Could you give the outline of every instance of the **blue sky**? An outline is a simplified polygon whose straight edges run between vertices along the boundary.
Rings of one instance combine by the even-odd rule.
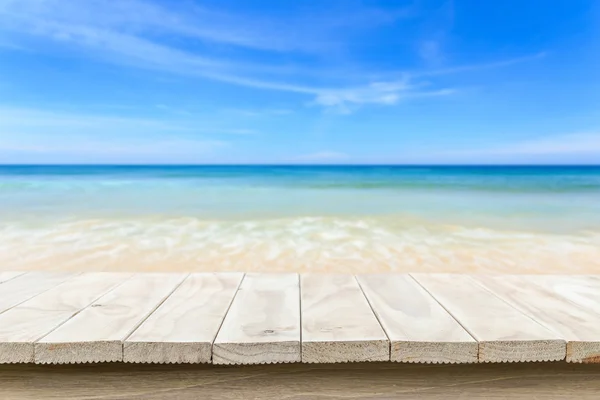
[[[575,0],[534,0],[374,1],[342,0],[296,1],[36,0],[0,0],[0,163],[301,163],[318,164],[341,163],[444,163],[600,163],[600,2]]]

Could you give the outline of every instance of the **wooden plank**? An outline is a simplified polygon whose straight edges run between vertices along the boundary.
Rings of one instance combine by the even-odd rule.
[[[70,278],[78,274],[63,272],[31,272],[5,282],[0,285],[0,314],[22,303],[39,294],[56,286]]]
[[[186,276],[185,274],[151,273],[144,273],[135,275],[124,283],[103,296],[60,327],[38,341],[35,345],[35,362],[43,364],[50,363],[76,363],[122,361],[123,357],[123,348],[122,343],[176,288]]]
[[[0,271],[0,284],[13,279],[26,273],[23,271]]]
[[[0,366],[0,399],[11,400],[257,400],[483,400],[598,400],[600,389],[599,369],[594,365],[578,365],[561,363],[534,363],[483,365],[470,364],[456,365],[434,365],[387,363],[311,364],[260,365],[219,369],[209,365],[198,365],[191,367],[171,365],[136,365],[117,363],[69,366],[58,368],[42,368],[36,365]]]
[[[594,301],[593,297],[586,297],[580,296],[581,292],[585,292],[586,287],[595,286],[593,292],[597,297],[600,292],[600,281],[563,276],[559,277],[523,276],[477,276],[476,279],[497,295],[515,307],[558,334],[567,341],[566,360],[570,362],[589,363],[600,363],[600,301]],[[580,304],[579,299],[583,300]]]
[[[218,333],[213,345],[213,364],[253,364],[297,362],[301,361],[300,348],[300,323],[299,280],[297,274],[254,274],[246,274]]]
[[[351,275],[329,275],[307,274],[301,276],[302,345],[302,361],[310,363],[358,362],[363,361],[390,361],[390,348],[388,339],[360,288],[355,278]]]
[[[212,356],[212,345],[243,277],[242,273],[197,273],[189,276],[184,282],[124,343],[124,361],[140,363],[210,363]]]
[[[69,280],[11,309],[0,315],[0,363],[34,363],[34,342],[46,335],[105,293],[128,278],[132,274],[108,273],[85,273]]]
[[[529,275],[529,277],[534,278],[536,283],[549,287],[558,294],[569,301],[573,304],[578,306],[596,308],[600,302],[600,277],[592,275]]]
[[[469,276],[448,274],[413,274],[412,276],[445,308],[454,316],[457,320],[479,343],[479,362],[515,362],[564,360],[566,355],[566,342],[556,334],[516,309],[483,287]]]
[[[372,274],[368,275],[358,275],[357,279],[371,306],[391,342],[391,361],[400,362],[427,363],[472,363],[478,361],[478,344],[468,332],[426,291],[407,274]]]

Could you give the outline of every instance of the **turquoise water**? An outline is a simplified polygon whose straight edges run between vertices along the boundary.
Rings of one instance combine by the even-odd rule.
[[[19,267],[37,266],[43,262],[59,262],[69,267],[94,265],[96,269],[147,268],[167,269],[216,262],[228,269],[285,269],[285,261],[295,270],[321,265],[326,269],[344,269],[343,265],[335,266],[333,262],[346,262],[352,270],[373,269],[373,264],[398,265],[403,256],[411,269],[434,268],[445,270],[444,260],[455,268],[484,264],[487,271],[524,261],[537,264],[553,255],[569,261],[581,257],[587,269],[597,267],[595,246],[600,230],[600,167],[520,167],[282,166],[0,166],[0,260]]]
[[[388,214],[400,216],[469,223],[479,220],[510,226],[510,218],[516,225],[553,230],[572,229],[592,229],[600,227],[600,167],[264,167],[260,166],[202,167],[42,166],[0,166],[0,211],[5,219],[36,218],[119,217],[153,215],[233,219],[285,217],[290,216],[364,216]]]

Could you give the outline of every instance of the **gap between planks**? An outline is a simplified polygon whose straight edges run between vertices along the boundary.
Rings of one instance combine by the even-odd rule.
[[[559,360],[598,362],[600,335],[582,325],[567,338],[565,323],[537,297],[529,304],[525,295],[510,300],[470,276],[447,274],[385,274],[375,278],[369,275],[269,274],[249,274],[222,292],[214,285],[210,296],[202,292],[199,285],[190,283],[193,275],[143,273],[132,276],[139,282],[124,290],[125,282],[78,311],[59,309],[61,323],[34,345],[34,360],[40,363],[123,361],[134,362],[212,362],[218,364],[248,364],[282,362],[351,362],[355,361],[444,362],[505,362]],[[13,276],[0,274],[9,278],[0,284],[0,305],[4,304],[6,317],[0,313],[0,325],[21,313],[45,293],[52,299],[57,288],[82,275],[31,272]],[[597,312],[599,277],[572,277],[572,286],[553,289],[551,303],[556,302],[565,310],[591,318]],[[207,311],[206,337],[194,332],[196,319],[186,320],[185,315],[201,316]],[[544,287],[549,278],[531,277],[531,287]],[[587,346],[585,351],[574,350],[578,341]],[[186,302],[186,293],[192,293],[195,300]],[[115,332],[103,332],[105,325],[111,326]],[[220,300],[209,300],[216,294],[224,295]],[[213,305],[219,312],[207,312]],[[269,317],[265,310],[277,310]],[[42,328],[43,320],[33,324]],[[204,306],[196,307],[202,298]]]
[[[414,279],[438,301],[478,342],[478,362],[512,362],[555,361],[564,360],[566,356],[566,341],[560,336],[504,301],[479,284],[469,276],[453,274],[410,274]]]

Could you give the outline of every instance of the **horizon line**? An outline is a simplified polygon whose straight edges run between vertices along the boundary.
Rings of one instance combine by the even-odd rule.
[[[209,163],[199,164],[151,163],[88,163],[25,163],[21,164],[15,163],[0,163],[0,167],[600,167],[600,163],[594,164],[563,164],[559,163],[549,164],[521,164],[492,164],[467,163],[463,164],[455,163],[408,163],[404,164],[400,163],[385,163],[377,164],[373,163],[355,164],[347,163],[349,164],[338,163],[334,164],[322,163],[309,164],[305,163],[288,164],[282,163]]]

